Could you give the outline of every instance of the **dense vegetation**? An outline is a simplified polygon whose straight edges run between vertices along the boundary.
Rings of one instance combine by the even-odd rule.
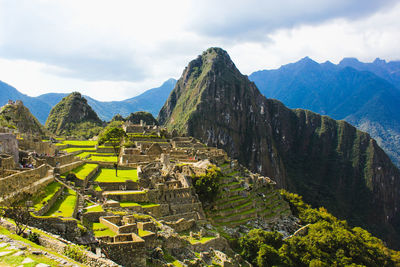
[[[355,266],[398,266],[400,263],[400,253],[386,248],[382,241],[361,228],[357,227],[351,228],[346,221],[339,220],[329,213],[324,208],[312,209],[311,206],[303,202],[302,197],[282,190],[282,194],[289,203],[293,213],[300,219],[301,224],[305,226],[293,235],[283,240],[281,233],[273,232],[268,232],[257,229],[252,230],[246,235],[240,238],[239,242],[242,256],[251,263],[257,266],[346,266],[350,265]]]
[[[193,176],[192,179],[195,190],[201,202],[206,203],[211,203],[217,195],[219,187],[219,180],[221,176],[222,178],[222,174],[219,169],[215,166],[212,166],[207,169],[207,173],[203,175],[197,176]]]
[[[125,120],[130,122],[134,124],[140,124],[141,121],[145,122],[147,126],[148,125],[158,125],[158,121],[155,119],[151,113],[142,111],[137,111],[139,112],[131,113],[128,117],[127,116]]]

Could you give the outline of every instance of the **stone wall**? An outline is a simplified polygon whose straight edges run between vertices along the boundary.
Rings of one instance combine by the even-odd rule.
[[[177,232],[181,232],[190,230],[196,223],[197,222],[193,219],[185,220],[187,219],[182,218],[178,220],[173,222],[166,222],[165,224],[169,226],[175,230]]]
[[[128,180],[125,182],[98,182],[98,185],[105,191],[124,190],[138,190],[139,188],[139,184],[136,182],[131,181],[133,180]]]
[[[18,144],[20,149],[25,150],[34,151],[39,154],[43,154],[54,155],[57,148],[49,142],[44,142],[37,140],[37,141],[26,139],[18,139]]]
[[[14,174],[0,179],[0,197],[2,197],[12,193],[17,192],[23,188],[28,186],[42,178],[45,177],[49,169],[49,165],[43,165],[37,168],[25,171]]]
[[[7,169],[9,169],[10,170],[15,168],[15,161],[13,157],[6,154],[1,154],[0,157],[0,168],[4,170]]]
[[[75,161],[77,162],[70,163],[54,169],[55,171],[61,174],[63,174],[73,170],[74,169],[84,164],[84,162],[82,161]]]
[[[68,155],[64,155],[55,157],[46,157],[46,160],[48,164],[54,167],[56,167],[57,162],[58,163],[62,166],[73,162],[76,161],[75,156],[72,154],[66,154]]]
[[[82,234],[76,220],[74,219],[61,218],[48,216],[37,216],[32,214],[32,219],[29,225],[48,231],[54,234],[59,235],[68,240],[72,242],[77,242]]]
[[[18,163],[19,159],[19,156],[18,143],[16,138],[15,135],[8,133],[0,133],[0,153],[5,153],[11,155],[16,163]]]
[[[119,264],[124,266],[141,267],[146,266],[146,259],[145,242],[142,238],[133,240],[136,242],[130,241],[125,242],[109,243],[101,242],[100,245],[104,254],[109,258]]]

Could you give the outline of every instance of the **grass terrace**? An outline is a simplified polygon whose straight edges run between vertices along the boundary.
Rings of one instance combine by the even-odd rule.
[[[86,212],[103,212],[104,210],[101,205],[93,205],[85,208],[86,210]]]
[[[122,207],[126,207],[141,206],[143,208],[149,208],[153,207],[160,206],[159,204],[143,202],[135,203],[137,202],[120,202],[120,206]]]
[[[83,141],[77,140],[65,140],[64,139],[63,144],[66,144],[78,146],[92,146],[94,147],[97,143],[97,141],[93,141],[87,140]]]
[[[45,215],[46,216],[51,216],[60,217],[58,216],[67,217],[72,217],[77,197],[76,192],[70,189],[65,189],[64,194],[59,198]]]
[[[68,153],[72,153],[77,151],[81,151],[83,150],[87,151],[89,150],[94,152],[97,150],[93,147],[94,148],[85,148],[73,147],[69,147],[71,148],[67,148],[60,150],[63,151],[64,151]]]
[[[65,174],[62,175],[65,176],[69,173],[74,173],[78,179],[83,180],[99,165],[95,164],[84,164],[80,166]]]
[[[95,237],[105,236],[109,236],[112,237],[117,236],[115,235],[117,234],[112,231],[106,226],[101,223],[93,223],[92,222],[91,227],[93,230]]]
[[[95,177],[94,181],[99,182],[126,182],[126,180],[131,180],[137,183],[138,179],[137,169],[127,170],[118,170],[118,177],[116,176],[115,169],[111,169],[101,168],[97,176]]]
[[[104,156],[96,155],[92,153],[89,159],[90,160],[94,161],[107,162],[116,162],[118,158],[115,156]]]
[[[34,196],[32,200],[34,204],[34,209],[36,210],[40,210],[54,195],[61,187],[61,184],[57,182],[54,181],[47,185],[43,190],[36,194]]]

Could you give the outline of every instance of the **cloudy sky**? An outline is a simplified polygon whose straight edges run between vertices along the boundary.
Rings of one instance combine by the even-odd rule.
[[[363,61],[371,61],[377,57],[389,60],[400,60],[400,0],[263,0],[213,0],[167,0],[154,1],[118,0],[109,1],[95,0],[0,0],[0,79],[28,95],[35,96],[49,92],[64,92],[79,91],[100,100],[120,100],[132,97],[150,88],[157,87],[169,78],[178,78],[189,61],[211,46],[218,46],[226,49],[241,72],[247,75],[257,70],[275,68],[308,56],[319,62],[329,60],[337,64],[343,57],[356,57]]]

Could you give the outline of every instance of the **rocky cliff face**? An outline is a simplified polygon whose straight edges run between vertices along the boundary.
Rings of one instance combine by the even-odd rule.
[[[369,135],[358,130],[344,121],[336,121],[328,117],[301,109],[291,110],[278,101],[265,98],[248,78],[240,73],[224,50],[217,48],[210,48],[186,67],[182,75],[159,114],[159,122],[166,125],[169,130],[174,129],[181,133],[190,135],[200,139],[208,145],[215,146],[225,149],[231,157],[235,158],[252,170],[271,177],[282,187],[302,195],[306,201],[316,207],[323,206],[340,218],[346,219],[353,225],[363,226],[389,242],[392,246],[399,247],[400,217],[397,211],[400,204],[400,173],[383,151]]]
[[[76,128],[78,124],[85,123],[91,123],[94,125],[99,125],[103,124],[95,112],[88,104],[86,99],[82,97],[80,93],[74,92],[69,95],[61,100],[57,105],[53,107],[46,122],[45,126],[53,133],[58,135],[63,134]]]

